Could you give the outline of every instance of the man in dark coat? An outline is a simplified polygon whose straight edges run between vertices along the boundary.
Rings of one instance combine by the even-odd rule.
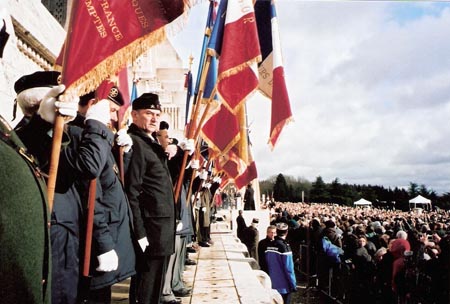
[[[244,244],[245,238],[245,230],[247,227],[245,220],[243,216],[243,210],[239,210],[238,212],[239,214],[236,219],[237,227],[237,236]]]
[[[66,161],[62,160],[64,158],[66,149],[76,149],[81,135],[81,128],[66,128],[62,140],[62,146],[65,147],[61,152],[60,162],[56,184],[53,209],[51,214],[50,223],[52,262],[52,303],[77,303],[77,288],[72,287],[78,285],[79,271],[79,248],[80,222],[82,209],[80,196],[78,190],[81,184],[77,175],[65,167]],[[53,97],[53,104],[59,92],[57,86],[59,73],[38,71],[32,74],[26,75],[17,80],[14,87],[19,101],[23,108],[33,109],[29,121],[17,130],[17,134],[37,161],[43,172],[48,172],[50,160],[50,154],[52,143],[52,138],[49,134],[53,127],[52,123],[46,121],[37,113],[44,98],[48,99]],[[52,107],[54,116],[54,105]],[[51,96],[47,96],[50,92]]]
[[[97,184],[94,223],[93,241],[91,267],[91,275],[89,303],[107,303],[111,301],[111,286],[135,274],[135,257],[132,239],[132,232],[131,211],[123,188],[119,178],[118,168],[111,149],[114,141],[114,135],[109,126],[115,122],[116,116],[115,114],[123,103],[119,100],[113,99],[108,94],[108,99],[102,99],[87,109],[85,125],[79,151],[72,150],[73,155],[69,157],[74,163],[74,170],[81,172],[89,180],[97,177]],[[89,147],[93,147],[93,151],[89,151]]]
[[[251,184],[248,184],[246,190],[244,194],[244,210],[255,210],[255,209],[254,191]]]
[[[276,235],[276,226],[273,225],[267,226],[266,237],[258,243],[258,262],[261,270],[262,270],[268,274],[267,262],[266,261],[265,257],[265,253],[268,247],[272,246],[273,243]]]
[[[5,120],[0,115],[0,178],[2,182],[0,186],[0,225],[1,229],[0,238],[0,301],[5,304],[26,303],[50,303],[50,240],[48,226],[48,218],[46,188],[44,180],[32,156],[27,153],[23,144]]]
[[[133,121],[128,131],[133,141],[133,149],[126,175],[126,188],[133,214],[134,227],[138,242],[141,248],[139,266],[138,264],[137,297],[138,303],[159,303],[165,275],[170,255],[174,253],[175,235],[175,206],[173,189],[165,151],[157,141],[153,135],[159,128],[161,110],[158,95],[150,93],[145,93],[133,101],[131,114]]]
[[[135,262],[130,227],[130,213],[125,195],[117,175],[116,167],[112,153],[113,134],[108,128],[112,111],[118,106],[106,99],[100,101],[89,109],[86,115],[85,129],[83,130],[75,126],[66,126],[64,134],[58,169],[51,226],[53,278],[52,295],[52,303],[75,303],[79,300],[76,287],[78,282],[80,239],[83,243],[84,231],[80,228],[83,197],[87,196],[87,181],[97,178],[95,213],[91,260],[91,283],[86,288],[91,290],[89,295],[91,303],[100,302],[104,303],[111,300],[111,285],[134,275]],[[55,100],[64,90],[64,85],[47,88],[49,92],[40,104],[38,112],[31,119],[29,124],[18,130],[32,153],[37,156],[44,168],[48,169],[50,151],[52,138],[48,135],[52,128],[56,110],[73,118],[76,114],[77,100],[62,102]]]
[[[272,283],[272,288],[277,290],[281,295],[285,304],[289,304],[291,299],[291,293],[296,291],[296,278],[294,270],[294,265],[292,251],[289,244],[285,241],[288,233],[288,225],[284,223],[277,223],[277,235],[272,245],[268,247],[265,254],[267,265]]]
[[[253,259],[257,260],[257,245],[259,241],[259,232],[257,228],[259,223],[259,219],[255,218],[254,218],[250,226],[246,228],[245,232],[245,244],[249,253],[250,257],[255,258]]]

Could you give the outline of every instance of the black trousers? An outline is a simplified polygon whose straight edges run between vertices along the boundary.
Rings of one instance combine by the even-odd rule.
[[[107,304],[111,303],[112,297],[111,290],[111,286],[108,286],[103,288],[95,290],[91,290],[89,296],[89,304]]]
[[[140,263],[137,273],[131,280],[130,289],[130,303],[151,304],[156,303],[160,303],[160,301],[164,279],[167,269],[170,256],[160,256],[158,257],[145,255]]]

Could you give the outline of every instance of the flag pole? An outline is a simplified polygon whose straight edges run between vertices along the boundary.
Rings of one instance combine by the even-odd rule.
[[[208,55],[202,71],[201,76],[200,84],[199,93],[196,97],[198,98],[194,103],[194,108],[190,116],[190,120],[188,125],[186,126],[187,132],[186,136],[188,139],[192,139],[195,131],[194,123],[198,115],[200,108],[201,98],[202,98],[207,74],[210,64],[212,56]],[[188,155],[189,155],[189,151],[184,151],[180,174],[179,173],[178,180],[176,186],[174,196],[175,194],[175,202],[177,204],[181,189],[181,185],[183,181],[185,172],[184,168],[186,167]],[[194,142],[196,139],[194,137]]]
[[[204,35],[199,63],[199,70],[201,73],[197,75],[196,85],[194,92],[194,103],[192,112],[191,112],[189,124],[186,125],[187,131],[186,137],[189,139],[194,139],[194,142],[197,138],[193,137],[195,130],[194,122],[198,115],[199,110],[200,106],[200,102],[202,98],[206,80],[210,65],[211,61],[211,56],[207,50],[207,45],[209,42],[212,30],[211,28],[214,21],[214,11],[216,0],[210,0],[210,2]],[[182,169],[179,175],[175,190],[175,202],[177,203],[179,197],[184,176],[184,169],[186,166],[188,154],[189,152],[185,151],[181,167]],[[188,114],[186,113],[186,119]]]
[[[48,206],[50,214],[52,213],[54,201],[54,197],[56,185],[57,173],[59,164],[59,160],[61,149],[61,145],[63,133],[64,123],[64,117],[57,110],[55,118],[53,129],[52,144],[50,160],[49,171],[48,173],[49,175],[47,182],[47,186]],[[75,13],[78,5],[78,1],[73,1],[71,10],[70,19],[67,32],[67,38],[72,30],[72,26]],[[64,51],[63,62],[61,74],[62,76],[69,48],[69,43],[70,39],[66,39],[64,46]],[[64,79],[61,79],[61,83],[64,83]]]
[[[186,204],[187,206],[190,201],[190,197],[192,193],[193,182],[195,178],[196,172],[199,170],[197,169],[193,169],[192,172],[188,190],[186,197]],[[197,159],[201,153],[200,148],[200,141],[198,141],[196,145],[196,149],[194,153],[195,153],[194,159]]]

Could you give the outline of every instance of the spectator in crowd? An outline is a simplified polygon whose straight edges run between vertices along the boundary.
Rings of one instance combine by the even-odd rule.
[[[269,227],[268,225],[266,232],[266,236],[263,240],[259,241],[257,249],[258,251],[258,262],[261,270],[262,270],[268,274],[267,262],[266,261],[265,257],[265,253],[268,247],[272,247],[271,246],[275,239],[276,233],[276,226],[272,225],[270,225]]]
[[[294,263],[291,249],[289,245],[286,241],[286,239],[288,232],[288,225],[284,223],[279,223],[277,226],[277,236],[276,236],[273,244],[267,248],[265,256],[266,258],[267,266],[272,283],[272,288],[277,290],[282,296],[285,304],[289,304],[291,299],[292,293],[297,290],[296,283],[296,278],[294,270]]]
[[[244,201],[244,210],[255,210],[255,206],[254,191],[251,184],[248,184],[244,194],[244,198],[243,203]]]
[[[245,237],[244,239],[244,243],[247,247],[248,252],[250,256],[256,260],[257,260],[257,245],[259,241],[259,232],[257,228],[258,228],[259,220],[258,218],[253,218],[251,225],[245,229],[244,233]]]
[[[326,236],[333,244],[341,248],[342,248],[342,236],[337,233],[335,228],[336,226],[335,222],[331,220],[327,220],[325,223],[325,228],[322,232],[322,236]]]
[[[237,237],[242,241],[240,242],[244,242],[245,238],[245,230],[247,227],[245,220],[243,216],[243,210],[239,210],[238,213],[238,215],[236,219],[237,229]]]

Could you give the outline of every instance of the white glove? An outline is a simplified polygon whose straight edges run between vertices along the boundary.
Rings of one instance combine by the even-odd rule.
[[[200,179],[205,180],[208,178],[208,172],[206,170],[202,170],[201,174],[200,175]]]
[[[218,177],[216,181],[217,183],[221,184],[222,182],[222,181],[221,177]]]
[[[206,207],[203,207],[202,206],[201,211],[205,212],[206,211]]]
[[[39,107],[38,112],[42,119],[50,123],[54,123],[56,115],[57,110],[61,115],[66,116],[64,120],[66,122],[72,121],[76,116],[77,114],[79,97],[71,94],[66,94],[59,96],[65,89],[64,85],[53,86],[49,91],[44,97]]]
[[[117,270],[118,266],[118,257],[116,252],[114,249],[98,256],[97,257],[99,264],[99,266],[95,269],[98,271],[105,272],[109,272]]]
[[[179,144],[179,145],[183,151],[188,151],[190,156],[191,155],[192,155],[195,150],[195,144],[193,139],[188,139],[184,138]]]
[[[172,157],[176,155],[177,150],[177,146],[173,144],[171,144],[167,146],[165,150],[165,151],[168,156],[169,161]]]
[[[117,132],[116,143],[120,146],[124,148],[124,150],[122,150],[126,153],[129,152],[133,144],[133,142],[130,136],[130,135],[127,134],[127,130],[124,128],[122,129],[121,129]]]
[[[176,229],[176,231],[179,232],[183,229],[183,224],[181,221],[177,224]]]
[[[205,188],[209,189],[211,186],[211,182],[210,184],[209,182],[205,184]]]
[[[142,252],[145,252],[146,247],[150,246],[149,245],[149,243],[147,237],[143,237],[145,238],[140,238],[142,239],[138,240],[139,245],[141,248]]]
[[[213,182],[216,183],[217,183],[220,177],[219,176],[216,176],[213,178]]]
[[[103,99],[89,107],[86,114],[86,118],[85,120],[93,119],[98,121],[106,125],[110,122],[111,118],[110,111],[110,101],[106,99]]]
[[[192,159],[190,162],[190,167],[195,170],[198,169],[199,169],[200,166],[199,161],[198,159]]]

